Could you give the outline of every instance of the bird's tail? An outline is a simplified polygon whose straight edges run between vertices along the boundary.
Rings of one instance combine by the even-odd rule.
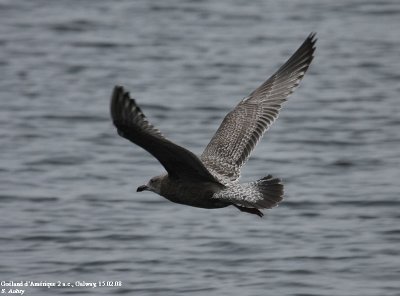
[[[283,200],[283,193],[284,195],[283,185],[281,179],[272,177],[270,174],[257,181],[250,183],[248,183],[256,188],[254,189],[258,192],[257,197],[253,205],[257,208],[264,208],[269,209],[277,206],[279,202]]]
[[[279,202],[283,200],[283,184],[279,178],[275,178],[269,175],[256,181],[243,184],[237,184],[220,191],[215,197],[229,201],[233,205],[241,211],[255,214],[261,217],[263,216],[262,212],[258,209],[269,209],[275,207]]]

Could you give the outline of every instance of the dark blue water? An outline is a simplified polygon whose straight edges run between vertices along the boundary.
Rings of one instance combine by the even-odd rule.
[[[115,295],[400,295],[400,100],[400,33],[399,29],[400,5],[398,1],[223,1],[25,1],[1,0],[0,7],[0,281],[75,282],[122,281],[122,287],[26,288],[25,295]],[[135,192],[136,187],[162,171],[162,167],[144,151],[119,137],[111,124],[108,111],[110,93],[116,83],[129,89],[151,121],[170,139],[200,154],[227,112],[278,68],[312,31],[318,32],[316,58],[300,87],[284,107],[280,117],[258,146],[243,172],[242,181],[253,180],[268,174],[284,178],[287,199],[278,208],[268,211],[263,219],[233,209],[205,210],[173,204],[154,194]]]

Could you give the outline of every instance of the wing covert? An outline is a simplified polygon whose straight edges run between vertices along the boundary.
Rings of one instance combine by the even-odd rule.
[[[240,169],[247,160],[250,154],[265,132],[277,118],[282,104],[298,85],[308,68],[313,58],[316,40],[315,33],[311,33],[308,37],[292,56],[267,80],[247,97],[242,100],[234,109],[227,114],[217,131],[205,149],[200,159],[211,172],[221,181],[230,182],[234,182],[238,180],[240,176]]]
[[[217,182],[213,175],[207,170],[198,157],[188,150],[180,146],[173,143],[164,137],[159,130],[154,127],[147,119],[141,110],[137,105],[134,99],[131,99],[128,92],[125,92],[123,86],[115,86],[111,99],[110,111],[113,122],[117,129],[119,135],[140,146],[154,156],[164,167],[171,178],[188,179],[192,179],[209,182]]]

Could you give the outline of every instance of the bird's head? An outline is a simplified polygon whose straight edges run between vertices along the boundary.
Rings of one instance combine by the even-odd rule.
[[[154,192],[158,194],[160,194],[162,180],[164,176],[156,176],[152,178],[151,178],[146,185],[139,186],[137,189],[137,192],[145,191],[145,190]]]

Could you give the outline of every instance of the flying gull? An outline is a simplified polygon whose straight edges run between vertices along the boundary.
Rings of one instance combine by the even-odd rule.
[[[283,185],[280,179],[268,175],[256,181],[240,184],[239,180],[241,167],[245,164],[252,151],[265,132],[277,118],[282,104],[298,85],[312,61],[316,42],[315,33],[311,33],[303,43],[284,65],[279,68],[271,77],[244,99],[231,111],[227,114],[220,126],[200,157],[165,138],[160,131],[149,122],[139,107],[122,86],[115,86],[111,99],[111,116],[119,135],[125,138],[146,150],[156,158],[166,169],[167,173],[151,178],[148,183],[137,188],[138,193],[145,190],[154,192],[173,202],[190,206],[209,209],[226,207],[231,205],[242,211],[263,217],[262,209],[268,209],[277,205],[283,198]]]

